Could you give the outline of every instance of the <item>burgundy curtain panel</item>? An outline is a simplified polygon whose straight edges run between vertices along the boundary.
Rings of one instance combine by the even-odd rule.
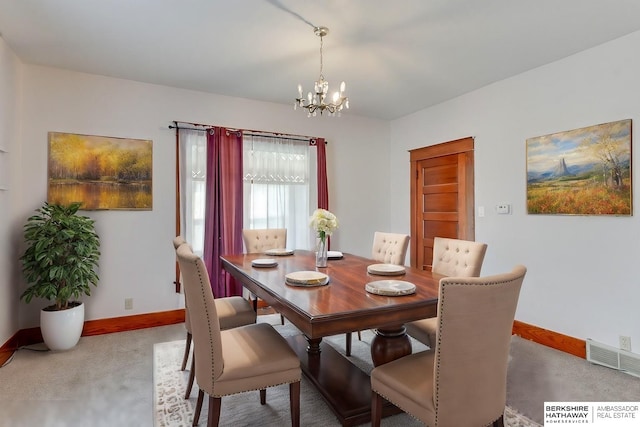
[[[317,178],[318,208],[329,210],[328,184],[327,180],[326,161],[326,142],[324,138],[317,138],[315,142],[317,149]],[[331,247],[331,239],[329,235],[327,242],[329,250]]]
[[[221,255],[242,253],[242,146],[242,134],[237,131],[230,131],[225,128],[216,127],[207,132],[207,170],[206,193],[204,250],[203,260],[209,272],[213,293],[216,298],[230,296],[242,295],[242,286],[223,269],[220,260]]]
[[[328,185],[327,181],[326,160],[326,143],[324,138],[316,138],[317,156],[317,174],[318,196],[318,208],[329,210]]]

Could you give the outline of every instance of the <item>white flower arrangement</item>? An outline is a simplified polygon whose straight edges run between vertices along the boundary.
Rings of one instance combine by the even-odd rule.
[[[324,241],[326,237],[331,235],[336,228],[338,228],[338,221],[335,215],[327,210],[323,209],[316,209],[313,214],[310,221],[310,226],[317,232],[317,236],[320,240]]]

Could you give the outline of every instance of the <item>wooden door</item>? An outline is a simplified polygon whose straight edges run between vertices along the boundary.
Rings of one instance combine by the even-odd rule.
[[[411,173],[411,266],[422,269],[431,270],[434,237],[443,237],[474,240],[474,140],[470,137],[410,151]]]

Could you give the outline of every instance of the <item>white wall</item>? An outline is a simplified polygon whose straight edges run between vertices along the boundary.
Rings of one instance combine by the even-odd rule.
[[[19,77],[20,62],[0,36],[0,149],[8,152],[0,154],[0,187],[4,187],[9,190],[0,190],[0,345],[4,344],[18,329],[18,289],[13,278],[19,266],[14,262],[18,252],[12,243],[15,239],[16,232],[14,219],[16,214],[16,206],[19,199],[19,191],[15,191],[15,175],[17,169],[13,160],[19,156],[18,141],[19,99],[20,75]]]
[[[86,299],[88,320],[175,309],[183,302],[173,293],[174,256],[170,241],[174,233],[174,133],[166,128],[173,119],[243,128],[322,136],[328,139],[330,207],[338,216],[342,225],[332,240],[335,249],[368,255],[373,230],[409,232],[409,150],[467,136],[476,137],[476,205],[486,207],[486,217],[476,219],[476,239],[489,243],[483,274],[491,274],[509,269],[518,262],[529,267],[516,319],[579,338],[591,338],[616,346],[618,334],[631,336],[636,353],[640,344],[640,288],[635,266],[640,254],[640,223],[636,216],[618,218],[526,215],[525,142],[527,138],[631,117],[634,128],[639,119],[640,60],[632,54],[640,45],[640,32],[484,88],[451,101],[389,123],[344,114],[342,118],[306,118],[303,113],[284,106],[21,64],[0,39],[0,139],[9,141],[12,163],[19,166],[9,192],[0,192],[0,345],[19,329],[38,325],[37,315],[42,304],[18,304],[20,230],[25,219],[46,197],[47,131],[57,131],[149,139],[154,141],[154,210],[147,212],[118,211],[88,212],[96,219],[102,239],[101,281],[91,297]],[[493,206],[502,202],[512,203],[513,215],[496,216]],[[134,297],[134,310],[124,311],[125,297]],[[640,186],[634,172],[634,188]]]
[[[526,138],[608,122],[631,118],[635,129],[640,121],[640,58],[634,54],[640,47],[640,31],[620,39],[486,87],[453,100],[391,122],[391,170],[408,169],[409,160],[407,150],[469,136],[475,136],[475,206],[485,206],[486,216],[480,219],[476,214],[476,240],[489,243],[482,274],[491,274],[509,270],[517,263],[527,265],[528,271],[516,316],[518,320],[582,339],[590,338],[618,347],[618,335],[631,336],[635,353],[640,349],[640,279],[637,267],[640,260],[640,206],[636,197],[635,215],[631,217],[603,217],[528,215],[526,211]],[[409,230],[409,175],[392,174],[391,227]],[[512,203],[513,215],[495,214],[495,205],[502,202]],[[636,173],[632,172],[635,194],[640,186]]]
[[[174,120],[324,137],[330,142],[327,147],[330,200],[330,208],[339,218],[341,226],[333,239],[334,248],[366,255],[370,249],[373,230],[389,223],[388,211],[380,208],[380,199],[369,195],[369,191],[386,195],[389,191],[388,152],[389,122],[360,118],[347,114],[340,118],[318,117],[310,119],[302,112],[288,106],[252,101],[36,66],[24,65],[24,101],[21,144],[23,149],[19,189],[24,196],[18,210],[23,222],[46,199],[47,131],[55,131],[153,140],[153,211],[91,211],[85,213],[96,220],[96,226],[101,239],[100,283],[90,298],[85,298],[88,320],[175,309],[183,305],[174,291],[175,256],[171,242],[174,236],[175,158],[175,133],[167,127]],[[20,306],[20,328],[37,326],[39,310],[45,302]],[[134,310],[124,310],[124,298],[134,298]],[[294,84],[292,88],[292,100],[296,93]]]

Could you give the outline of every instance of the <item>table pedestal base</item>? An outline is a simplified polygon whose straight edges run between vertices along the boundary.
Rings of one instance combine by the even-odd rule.
[[[371,355],[374,366],[379,366],[412,353],[411,341],[406,333],[406,328],[402,325],[394,328],[380,328],[374,331],[376,335],[372,341],[371,346]]]
[[[353,364],[344,356],[327,343],[319,342],[314,348],[319,348],[320,352],[311,354],[307,350],[309,344],[303,334],[286,338],[290,345],[297,354],[301,362],[301,367],[304,374],[320,392],[326,402],[343,426],[352,426],[370,422],[371,416],[371,388],[369,375]],[[399,409],[385,401],[382,413],[383,417],[393,415],[401,412]]]

